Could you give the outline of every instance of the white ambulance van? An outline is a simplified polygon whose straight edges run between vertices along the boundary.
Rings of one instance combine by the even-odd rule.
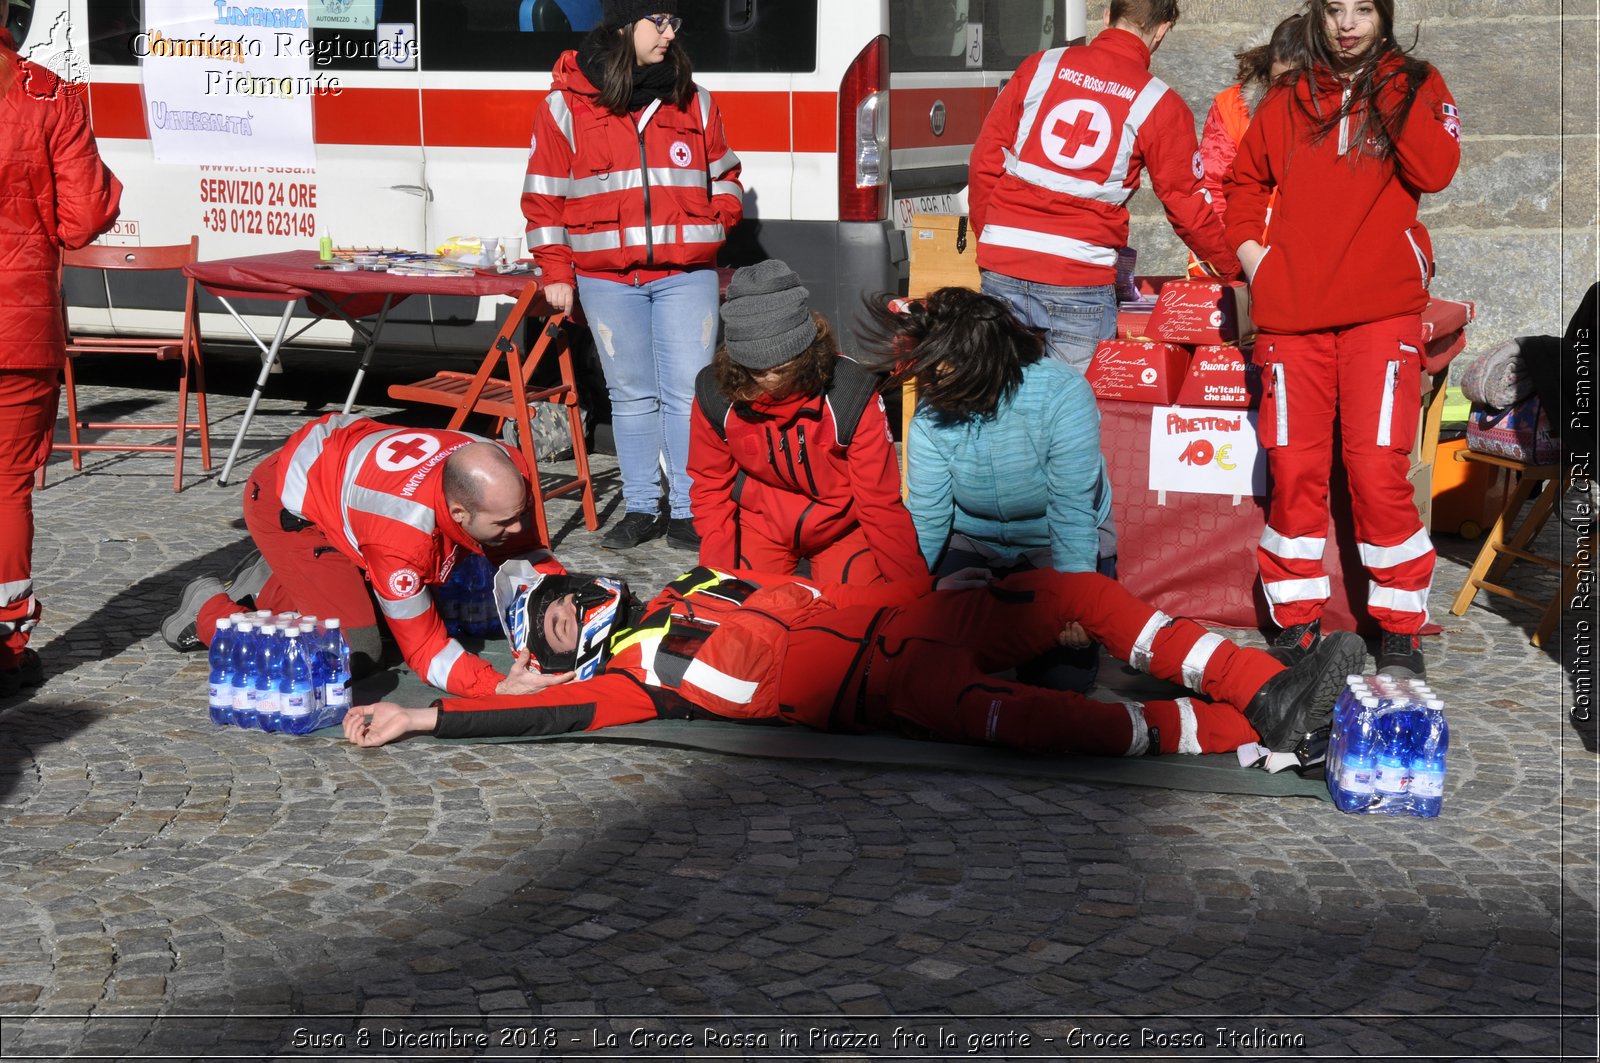
[[[102,242],[151,245],[183,242],[198,233],[203,259],[315,247],[324,233],[337,245],[432,249],[451,236],[510,236],[524,231],[519,202],[534,110],[548,88],[551,67],[600,18],[597,0],[218,0],[216,38],[227,40],[229,19],[282,16],[281,10],[309,11],[315,167],[159,164],[152,151],[140,60],[152,49],[141,0],[11,0],[10,26],[23,55],[87,84],[92,120],[103,155],[126,187],[121,222]],[[787,259],[811,288],[815,307],[844,324],[855,316],[863,292],[895,289],[905,276],[904,227],[915,210],[953,210],[976,133],[999,88],[1027,54],[1084,37],[1084,0],[678,0],[683,23],[678,40],[723,111],[730,143],[743,161],[747,221],[730,235],[723,262],[733,266],[771,256]],[[502,301],[444,298],[401,303],[385,334],[388,344],[424,350],[480,352]],[[119,278],[112,286],[68,283],[75,325],[131,333],[171,325],[171,299]],[[209,340],[238,337],[238,326],[207,297],[202,325]],[[372,28],[318,29],[318,9],[353,13]],[[344,345],[349,330],[329,324],[304,339]],[[259,302],[253,314],[277,316],[273,305]]]

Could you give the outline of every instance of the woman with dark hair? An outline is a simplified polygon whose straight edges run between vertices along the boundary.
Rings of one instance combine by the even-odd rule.
[[[1302,23],[1308,66],[1285,75],[1266,96],[1242,142],[1228,183],[1226,228],[1251,280],[1252,314],[1259,329],[1255,350],[1266,377],[1258,430],[1271,470],[1271,496],[1258,554],[1265,597],[1280,631],[1274,648],[1289,661],[1315,647],[1330,586],[1322,562],[1328,534],[1328,489],[1337,417],[1360,555],[1369,575],[1368,609],[1382,630],[1377,669],[1392,675],[1421,675],[1425,669],[1418,634],[1425,623],[1435,555],[1407,477],[1420,406],[1421,322],[1433,269],[1431,242],[1418,217],[1419,196],[1446,188],[1460,163],[1460,119],[1453,99],[1436,69],[1411,55],[1395,41],[1393,0],[1308,0]],[[1268,201],[1275,193],[1270,238],[1261,244]]]
[[[913,525],[900,496],[900,470],[881,397],[879,377],[841,354],[828,321],[808,308],[808,292],[785,263],[769,260],[736,271],[723,304],[724,342],[697,381],[689,460],[694,521],[701,538],[700,564],[719,569],[744,568],[779,574],[795,574],[802,559],[808,561],[812,580],[856,584],[927,577]]]
[[[687,467],[694,376],[709,362],[716,333],[718,288],[715,260],[729,230],[743,217],[739,159],[727,145],[719,110],[707,91],[694,85],[689,59],[675,42],[681,25],[676,0],[604,0],[602,24],[556,62],[551,91],[537,111],[522,204],[528,223],[527,244],[541,271],[545,299],[557,312],[572,310],[575,290],[596,341],[610,396],[625,512],[603,541],[610,548],[627,549],[664,534],[680,545],[695,547]],[[668,511],[661,513],[661,465],[667,469]]]
[[[999,571],[1034,568],[1115,575],[1115,538],[1111,522],[1109,481],[1100,447],[1100,416],[1093,393],[1080,371],[1046,355],[1044,335],[1022,323],[1003,299],[962,288],[946,287],[918,303],[880,298],[869,304],[870,349],[891,371],[890,381],[915,380],[918,402],[907,440],[908,488],[907,501],[924,558],[937,576],[975,565]],[[1071,646],[1083,652],[1070,661],[1057,659],[1027,677],[1037,684],[1082,689],[1092,684],[1095,655],[1080,631]]]
[[[1305,65],[1305,47],[1302,29],[1303,17],[1297,14],[1280,21],[1266,42],[1236,54],[1236,83],[1216,95],[1203,125],[1200,149],[1205,175],[1203,181],[1219,220],[1225,218],[1226,203],[1223,186],[1251,118],[1274,81],[1285,73]]]

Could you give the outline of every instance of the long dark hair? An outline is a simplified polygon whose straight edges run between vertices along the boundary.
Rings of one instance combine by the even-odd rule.
[[[827,318],[813,310],[812,315],[817,327],[817,336],[808,347],[788,363],[792,375],[790,396],[814,397],[823,394],[830,385],[839,355],[838,344]],[[734,361],[724,344],[716,349],[712,362],[718,386],[731,403],[745,406],[761,398],[766,393],[751,370]]]
[[[920,400],[939,420],[948,422],[992,416],[1022,383],[1023,369],[1045,357],[1044,334],[1022,323],[1003,300],[965,288],[947,287],[936,290],[917,303],[882,295],[867,299],[863,347],[867,359],[889,375],[889,385],[914,379]]]
[[[630,101],[633,95],[639,66],[633,43],[631,24],[620,29],[607,30],[604,26],[594,27],[580,48],[580,55],[591,58],[600,76],[595,86],[599,89],[598,104],[618,117],[630,113]],[[664,56],[663,64],[671,69],[670,88],[660,94],[663,102],[685,107],[695,95],[692,62],[675,39]]]
[[[1301,69],[1309,64],[1303,28],[1304,15],[1296,14],[1282,20],[1274,29],[1268,41],[1255,47],[1236,53],[1236,81],[1247,89],[1258,85],[1263,88],[1271,83],[1271,67],[1279,62],[1293,69]]]
[[[1394,39],[1394,0],[1372,0],[1380,18],[1381,36],[1366,53],[1351,63],[1340,59],[1327,35],[1324,0],[1308,0],[1303,15],[1302,34],[1309,66],[1296,74],[1284,76],[1286,81],[1309,80],[1309,94],[1295,93],[1296,104],[1313,126],[1313,142],[1320,142],[1336,130],[1345,114],[1360,117],[1349,139],[1352,162],[1365,154],[1381,160],[1391,159],[1395,153],[1394,138],[1403,127],[1422,84],[1433,68],[1425,61],[1415,58]],[[1341,76],[1350,94],[1348,103],[1341,108],[1339,98],[1328,92],[1326,84],[1319,84],[1318,73]],[[1399,102],[1386,112],[1378,106],[1378,97],[1396,83],[1401,90]],[[1414,32],[1412,48],[1421,32]]]

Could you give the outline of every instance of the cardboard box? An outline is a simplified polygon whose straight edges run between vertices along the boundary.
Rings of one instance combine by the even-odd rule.
[[[1151,338],[1162,342],[1201,345],[1237,344],[1254,336],[1254,327],[1249,314],[1248,288],[1243,283],[1230,283],[1213,279],[1191,280],[1172,280],[1161,287],[1149,326]]]
[[[1227,345],[1209,345],[1195,348],[1188,371],[1178,395],[1177,404],[1183,406],[1253,407],[1258,405],[1262,390],[1259,365],[1252,363],[1252,348]]]
[[[976,260],[977,241],[965,216],[926,214],[912,215],[911,225],[907,232],[910,275],[908,293],[910,298],[920,298],[941,287],[954,286],[979,290],[980,278]]]
[[[1190,360],[1189,351],[1181,345],[1118,339],[1102,341],[1097,347],[1085,374],[1098,398],[1168,405],[1173,403],[1184,380]]]

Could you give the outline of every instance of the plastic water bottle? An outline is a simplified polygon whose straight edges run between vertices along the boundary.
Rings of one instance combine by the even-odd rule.
[[[1378,719],[1376,748],[1374,761],[1373,790],[1378,803],[1387,811],[1404,811],[1408,780],[1407,774],[1411,751],[1410,706],[1408,700],[1398,698]]]
[[[1413,814],[1429,818],[1438,816],[1441,809],[1445,775],[1445,758],[1449,741],[1448,727],[1443,710],[1443,701],[1435,698],[1425,702],[1422,726],[1415,730],[1412,737],[1411,786],[1412,808]]]
[[[277,626],[269,623],[261,627],[258,634],[256,664],[253,677],[254,687],[254,718],[247,726],[253,725],[265,731],[276,731],[278,727],[279,703],[277,678],[279,673],[282,654],[282,643]]]
[[[1348,721],[1336,774],[1331,781],[1330,791],[1336,805],[1343,812],[1354,812],[1364,809],[1373,800],[1376,763],[1376,728],[1380,699],[1369,695],[1360,699],[1359,705]]]
[[[229,721],[237,726],[252,727],[255,710],[255,671],[258,652],[258,637],[254,620],[247,618],[235,622],[234,640],[230,662],[230,684],[233,697],[233,711]]]
[[[324,662],[323,697],[323,727],[340,721],[352,705],[349,686],[351,679],[350,651],[343,634],[341,623],[338,618],[328,618],[325,623],[321,651]]]
[[[209,715],[214,724],[227,725],[232,723],[233,701],[232,681],[230,669],[234,638],[233,623],[230,619],[223,618],[216,621],[215,633],[209,649],[209,672],[208,689]]]
[[[463,606],[462,627],[466,634],[480,637],[486,634],[493,614],[492,595],[492,572],[488,568],[487,558],[477,554],[470,554],[467,559],[463,591]]]
[[[278,729],[291,734],[304,734],[314,728],[315,711],[310,653],[302,640],[301,632],[297,626],[288,630],[285,636],[282,654],[278,662]]]

